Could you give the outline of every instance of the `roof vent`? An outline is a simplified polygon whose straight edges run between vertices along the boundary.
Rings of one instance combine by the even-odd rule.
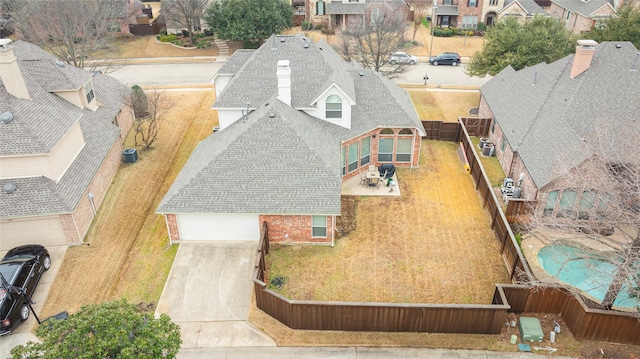
[[[618,44],[620,43],[616,44],[615,46],[617,49],[621,49],[622,48],[622,44]]]
[[[4,124],[7,124],[11,122],[14,118],[13,114],[10,112],[5,112],[1,114],[0,115],[0,122]]]
[[[362,71],[360,71],[359,74],[360,77],[363,77],[364,76],[364,72]]]
[[[58,60],[54,62],[56,63],[55,64],[60,67],[62,68],[66,67],[66,63],[62,61]]]
[[[10,194],[14,192],[15,191],[17,187],[15,183],[11,182],[7,182],[2,185],[2,192],[6,194]]]
[[[275,112],[269,112],[269,118],[275,118],[276,115]]]
[[[309,48],[309,43],[305,42],[303,46],[305,48]]]
[[[640,52],[637,52],[636,55],[635,59],[630,70],[631,71],[637,71],[638,69],[639,62],[640,56]]]
[[[283,37],[281,37],[280,40],[281,43],[285,43],[285,38]]]

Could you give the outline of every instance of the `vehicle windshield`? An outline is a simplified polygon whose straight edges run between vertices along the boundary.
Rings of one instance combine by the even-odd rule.
[[[4,280],[8,281],[9,283],[11,282],[21,266],[22,262],[21,261],[19,262],[3,262],[0,266],[0,272],[4,278]]]

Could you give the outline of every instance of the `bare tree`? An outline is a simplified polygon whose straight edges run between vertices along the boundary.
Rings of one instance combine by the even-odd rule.
[[[162,123],[172,105],[170,100],[162,90],[152,90],[143,92],[140,87],[135,86],[127,100],[128,105],[133,109],[136,115],[134,121],[134,132],[135,130],[134,145],[136,147],[140,144],[144,150],[148,150],[158,138],[158,134]]]
[[[568,262],[576,260],[586,261],[591,271],[597,274],[589,278],[592,288],[605,292],[602,307],[609,310],[624,289],[631,298],[640,296],[640,148],[640,128],[634,120],[612,120],[599,124],[597,129],[589,136],[585,136],[583,144],[556,162],[557,179],[551,186],[548,197],[539,204],[531,221],[528,225],[528,229],[544,233],[549,237],[568,239],[579,246],[589,243],[600,249],[586,255],[570,256],[562,266],[570,266]],[[599,264],[603,261],[610,263],[604,271]]]
[[[389,56],[404,45],[407,22],[405,14],[401,12],[392,12],[387,10],[376,16],[372,15],[371,21],[351,21],[346,29],[341,32],[338,50],[346,61],[354,60],[362,64],[362,66],[380,73],[389,78],[395,78],[407,70],[406,64],[399,64],[393,65],[389,63]]]
[[[90,65],[87,61],[96,51],[106,49],[115,36],[120,30],[120,23],[125,21],[140,8],[140,2],[133,2],[106,0],[19,0],[20,6],[15,8],[14,15],[14,28],[19,38],[34,44],[46,50],[67,63],[80,68],[89,67],[93,70],[97,64],[93,60]],[[100,63],[99,66],[107,66],[107,63]]]
[[[187,29],[192,46],[195,43],[193,36],[194,30],[196,28],[200,29],[201,25],[201,17],[207,4],[208,4],[209,0],[167,0],[163,5],[163,13],[167,20],[173,22],[174,24]]]
[[[414,26],[413,31],[412,41],[415,41],[416,34],[422,23],[423,18],[428,14],[427,9],[431,7],[432,1],[428,2],[422,3],[416,3],[412,4],[413,8],[413,22]]]

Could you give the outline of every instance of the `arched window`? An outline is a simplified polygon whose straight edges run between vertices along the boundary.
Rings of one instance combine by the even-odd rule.
[[[325,5],[324,1],[320,0],[319,0],[316,5],[316,15],[323,16],[321,15],[325,15]]]
[[[380,134],[383,135],[393,135],[395,134],[393,130],[389,128],[384,128],[386,129],[381,130]]]
[[[336,95],[330,95],[326,100],[326,118],[342,118],[342,101],[340,97]]]
[[[406,128],[402,129],[399,133],[401,135],[413,135],[413,131],[412,130],[408,128]]]
[[[377,7],[372,9],[370,19],[371,20],[371,24],[375,26],[377,24],[381,22],[384,16],[382,9],[381,9]]]

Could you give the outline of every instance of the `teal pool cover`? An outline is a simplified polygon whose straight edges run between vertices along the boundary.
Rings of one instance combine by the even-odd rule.
[[[604,298],[610,284],[616,271],[617,266],[594,253],[572,246],[565,244],[558,243],[543,247],[538,253],[537,258],[538,262],[548,274],[568,284],[581,290],[601,302]],[[614,303],[614,307],[628,308],[632,309],[637,308],[640,302],[637,298],[630,297],[627,285],[624,285],[621,292],[618,296]],[[640,264],[636,268],[640,271]]]

